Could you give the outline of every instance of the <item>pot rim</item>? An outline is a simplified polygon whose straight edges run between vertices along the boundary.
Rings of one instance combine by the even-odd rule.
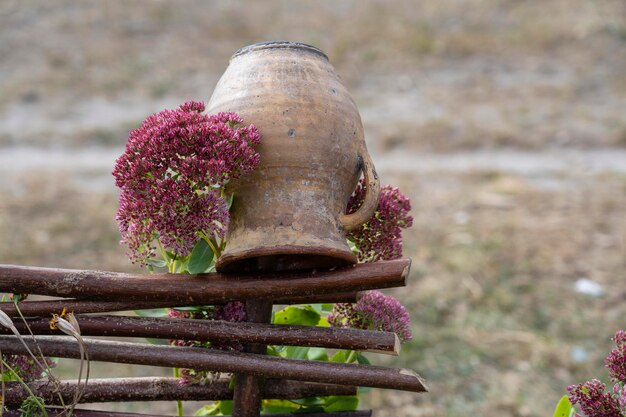
[[[268,49],[288,49],[299,50],[314,53],[329,61],[328,56],[318,48],[314,46],[305,43],[288,41],[267,41],[253,44],[243,47],[238,50],[232,55],[231,60],[242,55]]]

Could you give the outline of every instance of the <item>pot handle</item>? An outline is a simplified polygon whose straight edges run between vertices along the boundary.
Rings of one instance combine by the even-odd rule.
[[[380,192],[380,181],[372,160],[367,150],[364,141],[358,155],[362,163],[362,169],[366,186],[366,190],[364,200],[362,204],[356,212],[349,214],[342,214],[339,219],[341,224],[346,231],[351,231],[357,229],[368,221],[377,209]]]

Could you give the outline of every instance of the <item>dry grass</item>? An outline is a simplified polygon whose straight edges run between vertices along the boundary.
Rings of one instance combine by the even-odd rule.
[[[234,49],[261,40],[287,39],[311,43],[325,50],[363,108],[376,107],[365,120],[371,134],[388,142],[422,150],[445,150],[493,146],[517,146],[536,149],[546,146],[622,146],[626,123],[620,110],[626,106],[626,86],[623,75],[626,57],[616,52],[624,49],[626,21],[625,3],[615,0],[554,0],[539,3],[498,0],[444,1],[431,4],[405,0],[360,2],[296,2],[211,2],[187,1],[184,6],[162,1],[150,2],[63,2],[52,5],[32,1],[16,2],[0,12],[0,52],[6,58],[0,71],[0,111],[33,113],[42,129],[0,129],[0,144],[46,140],[46,128],[56,131],[59,124],[75,122],[81,116],[81,105],[97,96],[118,108],[125,102],[179,101],[190,98],[207,99]],[[113,143],[105,130],[119,131],[100,127],[97,135],[57,134],[54,142],[68,145]],[[131,115],[111,123],[135,125],[142,118]],[[384,124],[377,115],[387,109],[393,117]],[[107,109],[92,109],[105,117]]]
[[[407,364],[421,370],[430,380],[432,394],[415,399],[403,394],[399,399],[377,392],[370,398],[374,405],[401,415],[413,415],[415,405],[436,415],[529,416],[547,415],[567,385],[594,376],[605,376],[602,360],[608,352],[613,331],[622,327],[625,270],[626,264],[626,224],[622,218],[626,208],[626,178],[608,177],[582,181],[571,189],[543,190],[520,178],[485,172],[481,175],[459,177],[442,175],[420,179],[413,188],[416,205],[416,224],[407,237],[407,252],[414,260],[410,307],[413,312],[415,340],[402,352],[401,359]],[[583,277],[592,278],[607,290],[606,297],[596,298],[574,292],[575,281]],[[580,361],[570,354],[573,348],[586,350],[588,358]]]
[[[387,177],[387,181],[399,184],[414,202],[415,225],[405,236],[405,254],[413,259],[413,272],[408,290],[394,292],[412,312],[415,340],[403,348],[402,355],[387,364],[412,367],[428,378],[432,393],[421,396],[374,391],[367,395],[366,404],[397,415],[452,415],[471,414],[489,417],[504,414],[524,416],[544,416],[569,384],[603,373],[601,361],[610,346],[609,337],[623,325],[626,254],[626,177],[577,178],[572,188],[545,189],[524,178],[493,172],[459,175],[440,173],[415,179]],[[59,178],[35,184],[25,180],[18,193],[4,195],[0,218],[3,239],[0,262],[126,270],[130,265],[124,260],[112,218],[116,206],[114,196],[74,190]],[[574,283],[583,276],[595,280],[609,292],[605,297],[595,298],[574,292]],[[588,358],[581,361],[570,355],[573,348],[586,350]]]

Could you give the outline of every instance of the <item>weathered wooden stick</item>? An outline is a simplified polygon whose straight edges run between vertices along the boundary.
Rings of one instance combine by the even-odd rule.
[[[233,373],[240,373],[273,378],[346,385],[396,389],[417,392],[426,392],[427,388],[421,378],[411,370],[328,362],[287,359],[249,353],[230,352],[207,349],[130,343],[84,339],[91,360],[98,361],[196,369]],[[79,348],[75,340],[69,337],[47,336],[38,336],[37,341],[44,355],[54,357],[80,358]],[[2,335],[0,339],[0,349],[3,353],[16,354],[26,354],[26,349],[16,337]],[[35,347],[32,338],[25,337],[25,341],[33,351]]]
[[[262,398],[262,386],[266,384],[264,377],[246,374],[237,374],[234,396],[233,413],[233,417],[259,417]],[[272,300],[247,300],[246,305],[247,321],[251,323],[269,323],[272,315]],[[244,346],[245,352],[260,354],[265,354],[267,349],[267,344],[257,343]]]
[[[364,410],[362,411],[337,412],[323,413],[311,413],[301,414],[303,413],[271,414],[267,417],[372,417],[372,410]],[[73,416],[78,417],[172,417],[172,416],[149,414],[115,412],[79,409],[74,409]],[[53,408],[47,408],[46,409],[50,417],[64,417],[65,415],[63,409]],[[22,413],[21,410],[14,409],[10,409],[3,412],[3,417],[21,417]]]
[[[215,304],[236,300],[257,299],[273,299],[349,292],[391,287],[404,286],[410,269],[410,260],[406,259],[361,264],[329,271],[290,272],[260,275],[237,276],[217,273],[213,274],[188,275],[178,274],[159,274],[151,275],[118,273],[112,272],[43,268],[8,265],[0,265],[0,292],[39,294],[52,296],[97,299],[112,301],[166,301],[171,304],[188,304],[192,303]]]
[[[206,401],[229,400],[233,398],[233,390],[229,388],[229,379],[222,379],[207,385],[181,385],[178,378],[148,377],[139,378],[117,378],[91,379],[84,389],[80,402],[87,403],[142,401],[170,401],[174,400],[193,401]],[[357,387],[283,380],[266,380],[262,390],[262,397],[268,399],[294,399],[310,397],[336,395],[356,395]],[[53,405],[59,405],[59,393],[67,404],[73,400],[77,386],[76,381],[60,381],[58,395],[53,386],[46,380],[29,383],[30,389],[37,395],[43,398],[46,404]],[[29,394],[21,383],[14,382],[6,382],[4,402],[8,407],[19,406]]]
[[[99,313],[163,308],[170,307],[183,307],[208,304],[203,301],[170,304],[166,301],[108,301],[94,300],[64,299],[62,300],[36,301],[26,301],[18,303],[21,313],[26,317],[32,317],[41,316],[48,317],[53,313],[60,314],[64,308],[69,312],[77,314]],[[305,304],[328,303],[349,303],[356,302],[358,298],[358,292],[347,292],[343,293],[303,296],[294,296],[276,299],[274,304]],[[10,316],[15,317],[19,315],[13,302],[0,302],[0,309]]]
[[[352,329],[346,329],[310,326],[276,325],[261,323],[233,322],[210,320],[163,318],[150,318],[119,316],[90,316],[76,315],[83,336],[145,337],[149,338],[225,342],[229,343],[238,342],[245,344],[255,343],[275,345],[318,347],[369,351],[397,355],[400,349],[400,343],[395,333]],[[48,319],[40,318],[27,318],[26,322],[32,333],[39,335],[63,335],[60,330],[52,330]],[[30,333],[22,319],[16,318],[13,323],[21,334]],[[8,328],[0,327],[0,334],[13,334]]]

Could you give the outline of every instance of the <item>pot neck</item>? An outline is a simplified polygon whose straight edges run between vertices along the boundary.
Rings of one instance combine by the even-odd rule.
[[[231,60],[237,57],[259,51],[266,50],[286,49],[307,52],[319,55],[327,61],[329,61],[328,56],[322,51],[314,46],[303,43],[286,41],[272,41],[266,42],[256,43],[242,48],[236,51],[231,58]]]

